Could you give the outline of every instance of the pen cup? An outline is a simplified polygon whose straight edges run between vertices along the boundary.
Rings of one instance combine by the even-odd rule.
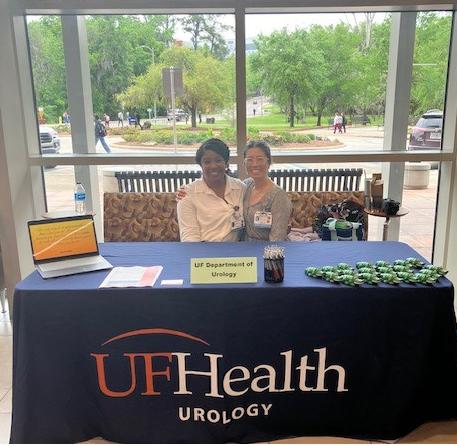
[[[284,278],[284,248],[275,246],[267,246],[264,250],[264,280],[269,283],[278,283],[283,282]]]

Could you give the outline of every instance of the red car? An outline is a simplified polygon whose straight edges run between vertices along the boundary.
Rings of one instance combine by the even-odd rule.
[[[430,110],[423,114],[415,125],[411,130],[409,141],[408,150],[420,150],[441,149],[441,142],[443,119],[443,112],[439,110]]]

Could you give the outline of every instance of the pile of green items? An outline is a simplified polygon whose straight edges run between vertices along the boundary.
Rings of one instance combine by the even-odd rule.
[[[389,262],[381,260],[376,261],[374,264],[370,262],[356,262],[356,270],[350,265],[346,263],[340,263],[336,266],[325,266],[320,268],[314,267],[307,267],[304,272],[309,276],[315,278],[321,278],[329,282],[336,283],[341,283],[352,286],[356,286],[364,283],[374,285],[381,282],[392,285],[403,283],[413,284],[418,283],[426,285],[433,284],[448,272],[441,267],[432,265],[426,265],[420,259],[414,258],[408,258],[405,260],[395,260],[392,266]]]

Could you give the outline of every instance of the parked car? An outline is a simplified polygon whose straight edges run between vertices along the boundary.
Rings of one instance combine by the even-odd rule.
[[[180,121],[185,120],[189,116],[187,112],[186,112],[182,109],[175,109],[175,115],[176,121]],[[167,116],[168,121],[172,121],[173,119],[173,111],[168,109]]]
[[[40,125],[40,145],[42,154],[59,154],[61,145],[60,138],[56,130],[50,127],[44,125]]]
[[[433,110],[429,110],[423,114],[412,128],[410,133],[409,142],[407,150],[420,150],[441,149],[442,128],[443,122],[443,111],[434,109]]]

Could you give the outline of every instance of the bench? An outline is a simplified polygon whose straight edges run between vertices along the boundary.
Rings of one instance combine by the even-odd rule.
[[[355,191],[360,189],[361,178],[364,170],[360,168],[341,169],[301,169],[279,170],[270,170],[269,175],[272,180],[287,191]],[[201,177],[201,171],[125,171],[114,173],[117,180],[119,192],[175,192],[180,186],[188,184]],[[238,172],[234,172],[229,175],[236,177]]]
[[[351,116],[350,120],[355,127],[358,124],[366,125],[371,123],[371,121],[368,116],[364,115],[359,115],[361,116]]]
[[[177,205],[174,193],[167,192],[163,193],[135,192],[126,193],[104,192],[104,242],[113,242],[179,241],[179,229],[177,217]],[[364,206],[365,195],[363,191],[315,192],[307,192],[288,192],[292,205],[292,212],[290,218],[290,225],[294,228],[303,228],[312,226],[315,221],[319,206],[339,203],[347,198]],[[365,217],[364,233],[368,235],[368,219]]]

